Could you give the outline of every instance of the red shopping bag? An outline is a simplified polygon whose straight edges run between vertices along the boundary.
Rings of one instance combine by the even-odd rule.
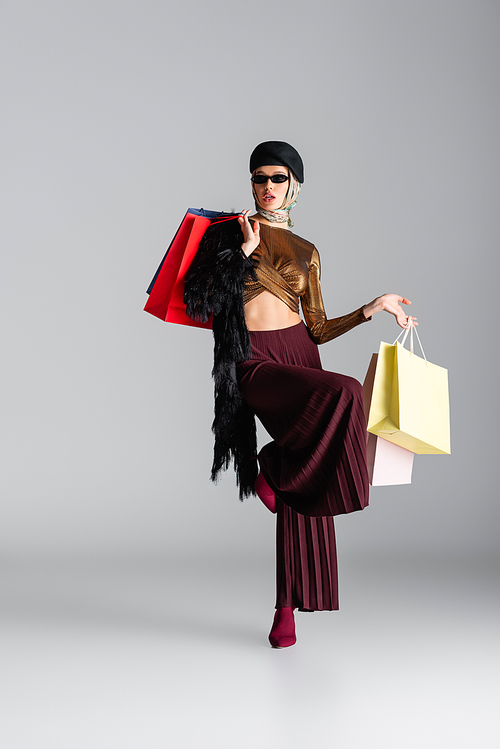
[[[206,230],[211,223],[237,217],[240,214],[234,214],[189,208],[149,286],[147,291],[149,298],[143,310],[165,321],[191,326],[211,329],[212,325],[211,319],[204,323],[191,319],[186,313],[186,308],[183,301],[184,289],[184,280],[198,249],[201,240]]]

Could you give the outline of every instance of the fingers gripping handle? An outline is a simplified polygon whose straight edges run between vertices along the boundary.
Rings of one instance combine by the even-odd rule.
[[[414,344],[413,333],[415,332],[423,357],[427,366],[427,361],[425,353],[422,345],[420,339],[418,332],[414,325],[410,324],[410,325],[407,329],[402,331],[395,340],[393,346],[397,343],[402,335],[403,337],[401,343],[403,347],[410,332],[410,354],[412,355],[414,352]]]

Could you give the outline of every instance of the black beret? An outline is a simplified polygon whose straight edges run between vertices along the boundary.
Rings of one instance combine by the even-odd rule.
[[[293,173],[300,183],[304,183],[304,169],[302,160],[296,149],[288,143],[279,141],[268,141],[260,144],[255,148],[250,157],[250,173],[263,166],[276,165],[280,165],[288,167]]]

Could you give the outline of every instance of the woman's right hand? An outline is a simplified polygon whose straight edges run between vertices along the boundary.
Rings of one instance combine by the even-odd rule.
[[[238,218],[242,231],[244,239],[241,249],[247,257],[256,249],[260,242],[260,227],[259,222],[255,219],[253,227],[249,220],[250,210],[245,210]]]

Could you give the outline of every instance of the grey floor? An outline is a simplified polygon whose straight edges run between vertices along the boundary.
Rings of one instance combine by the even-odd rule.
[[[272,650],[266,640],[273,613],[273,559],[210,559],[168,562],[3,562],[1,583],[1,697],[0,746],[4,749],[141,749],[213,747],[228,748],[328,746],[340,748],[500,747],[499,701],[500,691],[498,568],[492,561],[459,559],[395,560],[341,560],[341,611],[297,615],[298,643],[288,650]]]

